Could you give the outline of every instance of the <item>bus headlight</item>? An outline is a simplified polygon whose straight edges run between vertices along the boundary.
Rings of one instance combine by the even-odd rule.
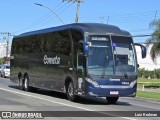
[[[130,87],[134,87],[135,84],[137,84],[137,80],[135,80],[130,83]]]
[[[86,78],[86,81],[94,85],[95,87],[99,87],[99,84],[94,80],[90,78]]]

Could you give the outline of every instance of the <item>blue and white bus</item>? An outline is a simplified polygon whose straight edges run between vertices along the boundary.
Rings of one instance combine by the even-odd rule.
[[[11,81],[18,83],[20,89],[27,91],[32,90],[39,89],[45,89],[57,91],[66,93],[69,100],[73,101],[79,96],[86,96],[105,97],[109,103],[115,103],[119,97],[124,97],[128,96],[133,97],[136,95],[138,72],[137,70],[138,66],[135,48],[135,45],[139,45],[142,50],[142,58],[145,58],[146,54],[146,48],[142,45],[134,43],[132,37],[130,33],[119,28],[115,26],[103,24],[93,23],[76,23],[36,31],[25,33],[14,37],[13,39],[11,51]]]

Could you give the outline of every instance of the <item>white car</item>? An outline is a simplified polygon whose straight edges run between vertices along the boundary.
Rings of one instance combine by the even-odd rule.
[[[3,64],[1,64],[0,67],[0,75],[1,77],[1,73]]]
[[[1,66],[1,77],[10,77],[10,65],[5,64]]]

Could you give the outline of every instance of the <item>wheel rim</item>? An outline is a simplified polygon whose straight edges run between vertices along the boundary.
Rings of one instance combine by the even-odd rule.
[[[26,78],[25,77],[25,81],[24,86],[26,90],[28,87],[28,79]]]
[[[73,95],[73,84],[71,83],[69,84],[68,93],[71,98]]]

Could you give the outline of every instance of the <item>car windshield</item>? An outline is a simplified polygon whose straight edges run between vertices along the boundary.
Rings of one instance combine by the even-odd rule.
[[[96,35],[93,35],[89,36],[87,41],[89,45],[88,67],[88,73],[91,75],[97,75],[106,76],[106,75],[110,76],[114,75],[121,76],[129,76],[135,74],[135,59],[132,41],[132,39],[128,37],[121,37],[119,36],[113,37],[112,36],[110,40],[110,36]]]

